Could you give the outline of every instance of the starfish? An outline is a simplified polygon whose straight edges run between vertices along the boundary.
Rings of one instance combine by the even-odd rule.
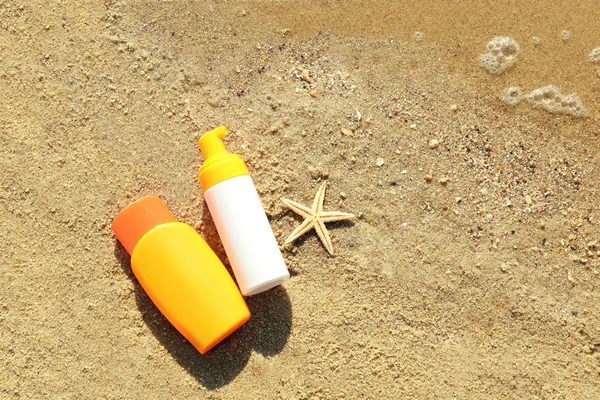
[[[305,218],[301,225],[296,228],[285,241],[285,244],[291,243],[309,231],[314,228],[323,244],[331,256],[333,253],[333,249],[330,237],[325,225],[328,222],[347,220],[355,218],[354,214],[339,212],[327,212],[323,211],[323,206],[327,182],[323,182],[316,193],[311,209],[294,201],[284,198],[280,198],[291,210]]]

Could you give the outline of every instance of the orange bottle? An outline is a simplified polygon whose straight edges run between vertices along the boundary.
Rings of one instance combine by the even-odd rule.
[[[112,230],[131,256],[132,269],[139,282],[159,310],[202,355],[247,321],[250,317],[250,313],[245,302],[233,280],[219,259],[208,245],[194,229],[188,225],[177,221],[157,196],[146,196],[128,206],[117,215],[112,225]]]

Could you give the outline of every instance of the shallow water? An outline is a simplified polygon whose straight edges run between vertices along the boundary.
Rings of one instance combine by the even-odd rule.
[[[531,1],[527,2],[507,1],[484,2],[474,1],[444,1],[390,2],[373,1],[369,2],[321,2],[319,6],[307,7],[305,2],[263,2],[256,5],[258,13],[254,18],[265,18],[301,35],[313,35],[317,32],[326,31],[336,35],[345,35],[408,40],[415,40],[415,32],[423,32],[422,45],[436,45],[454,66],[488,89],[497,91],[499,95],[504,87],[521,86],[526,94],[535,88],[551,84],[558,86],[566,94],[576,92],[581,98],[593,117],[598,111],[598,100],[600,92],[600,79],[595,72],[599,66],[591,63],[588,56],[592,50],[600,45],[600,8],[595,1],[568,2]],[[484,50],[486,43],[495,36],[510,36],[520,44],[521,52],[513,68],[498,76],[490,76],[479,66],[478,57]],[[565,29],[571,34],[568,40],[562,40]],[[533,36],[539,38],[540,45],[534,45]],[[242,4],[247,10],[250,4]]]

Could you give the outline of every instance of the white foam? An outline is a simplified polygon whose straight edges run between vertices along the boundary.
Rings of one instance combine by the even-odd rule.
[[[502,97],[502,101],[506,104],[510,106],[514,106],[521,102],[522,98],[522,92],[520,87],[514,86],[512,87],[507,88],[504,90],[504,94]]]
[[[577,117],[583,117],[587,116],[587,111],[583,105],[579,97],[574,93],[567,95],[563,95],[557,87],[553,85],[548,85],[534,90],[526,96],[527,100],[535,107],[541,108],[553,114],[565,114]]]
[[[596,63],[600,63],[600,47],[596,47],[598,48],[594,48],[589,55],[589,58],[591,62]]]
[[[486,45],[486,51],[479,56],[480,65],[486,69],[489,73],[496,75],[502,73],[513,65],[520,52],[520,48],[515,40],[509,37],[504,37],[500,36],[492,39]]]

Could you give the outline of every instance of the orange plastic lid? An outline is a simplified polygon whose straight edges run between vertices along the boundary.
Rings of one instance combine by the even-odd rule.
[[[157,196],[146,196],[136,201],[125,208],[115,217],[112,226],[113,231],[130,255],[139,241],[145,234],[155,227],[162,224],[176,221],[176,219]]]

